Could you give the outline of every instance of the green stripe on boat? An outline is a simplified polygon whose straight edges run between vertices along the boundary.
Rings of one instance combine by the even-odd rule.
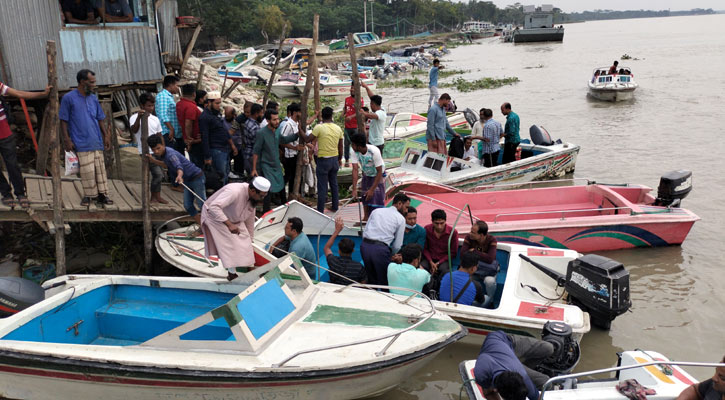
[[[353,325],[373,327],[384,327],[394,329],[403,329],[410,326],[415,322],[411,322],[407,316],[394,313],[379,312],[361,309],[340,307],[328,305],[318,305],[313,312],[304,319],[304,322],[318,323],[323,324],[336,324]],[[448,321],[436,319],[430,319],[425,322],[416,328],[416,330],[428,332],[442,332],[454,330],[458,324],[453,321]]]
[[[649,243],[627,234],[614,232],[605,232],[601,233],[593,233],[579,236],[571,240],[572,242],[578,240],[586,238],[590,238],[603,237],[617,239],[624,241],[634,246],[639,247],[648,247],[651,245]]]

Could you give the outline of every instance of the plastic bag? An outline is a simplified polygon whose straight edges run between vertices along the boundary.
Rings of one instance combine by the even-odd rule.
[[[80,165],[78,157],[75,152],[71,151],[70,152],[66,151],[65,154],[65,174],[66,176],[78,174],[80,170]]]

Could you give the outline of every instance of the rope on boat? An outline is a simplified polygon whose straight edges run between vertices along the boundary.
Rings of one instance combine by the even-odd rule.
[[[464,387],[465,389],[466,384],[470,384],[471,382],[475,382],[475,378],[470,378],[466,380],[462,383],[462,384],[459,391],[459,400],[462,400],[462,394]]]

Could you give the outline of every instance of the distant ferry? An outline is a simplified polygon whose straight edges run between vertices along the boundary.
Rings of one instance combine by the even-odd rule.
[[[470,36],[472,40],[473,39],[479,39],[491,37],[495,36],[495,27],[492,23],[483,21],[469,21],[464,23],[460,33]]]
[[[556,41],[563,42],[564,32],[564,26],[554,27],[553,20],[553,6],[545,4],[538,8],[532,5],[524,6],[524,28],[514,30],[512,36],[514,43],[531,42]]]

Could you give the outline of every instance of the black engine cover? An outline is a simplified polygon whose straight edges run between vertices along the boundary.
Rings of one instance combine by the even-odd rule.
[[[692,172],[686,170],[670,171],[663,175],[660,179],[656,201],[655,205],[661,205],[665,206],[674,205],[679,205],[680,201],[688,195],[692,189]]]
[[[0,318],[4,318],[12,315],[38,302],[44,300],[45,296],[43,288],[35,282],[26,279],[15,277],[0,277]]]
[[[604,329],[609,329],[615,317],[627,311],[631,305],[629,285],[629,273],[621,263],[599,255],[589,254],[570,261],[567,268],[567,274],[565,288],[569,294],[572,302],[590,314],[592,324]]]

